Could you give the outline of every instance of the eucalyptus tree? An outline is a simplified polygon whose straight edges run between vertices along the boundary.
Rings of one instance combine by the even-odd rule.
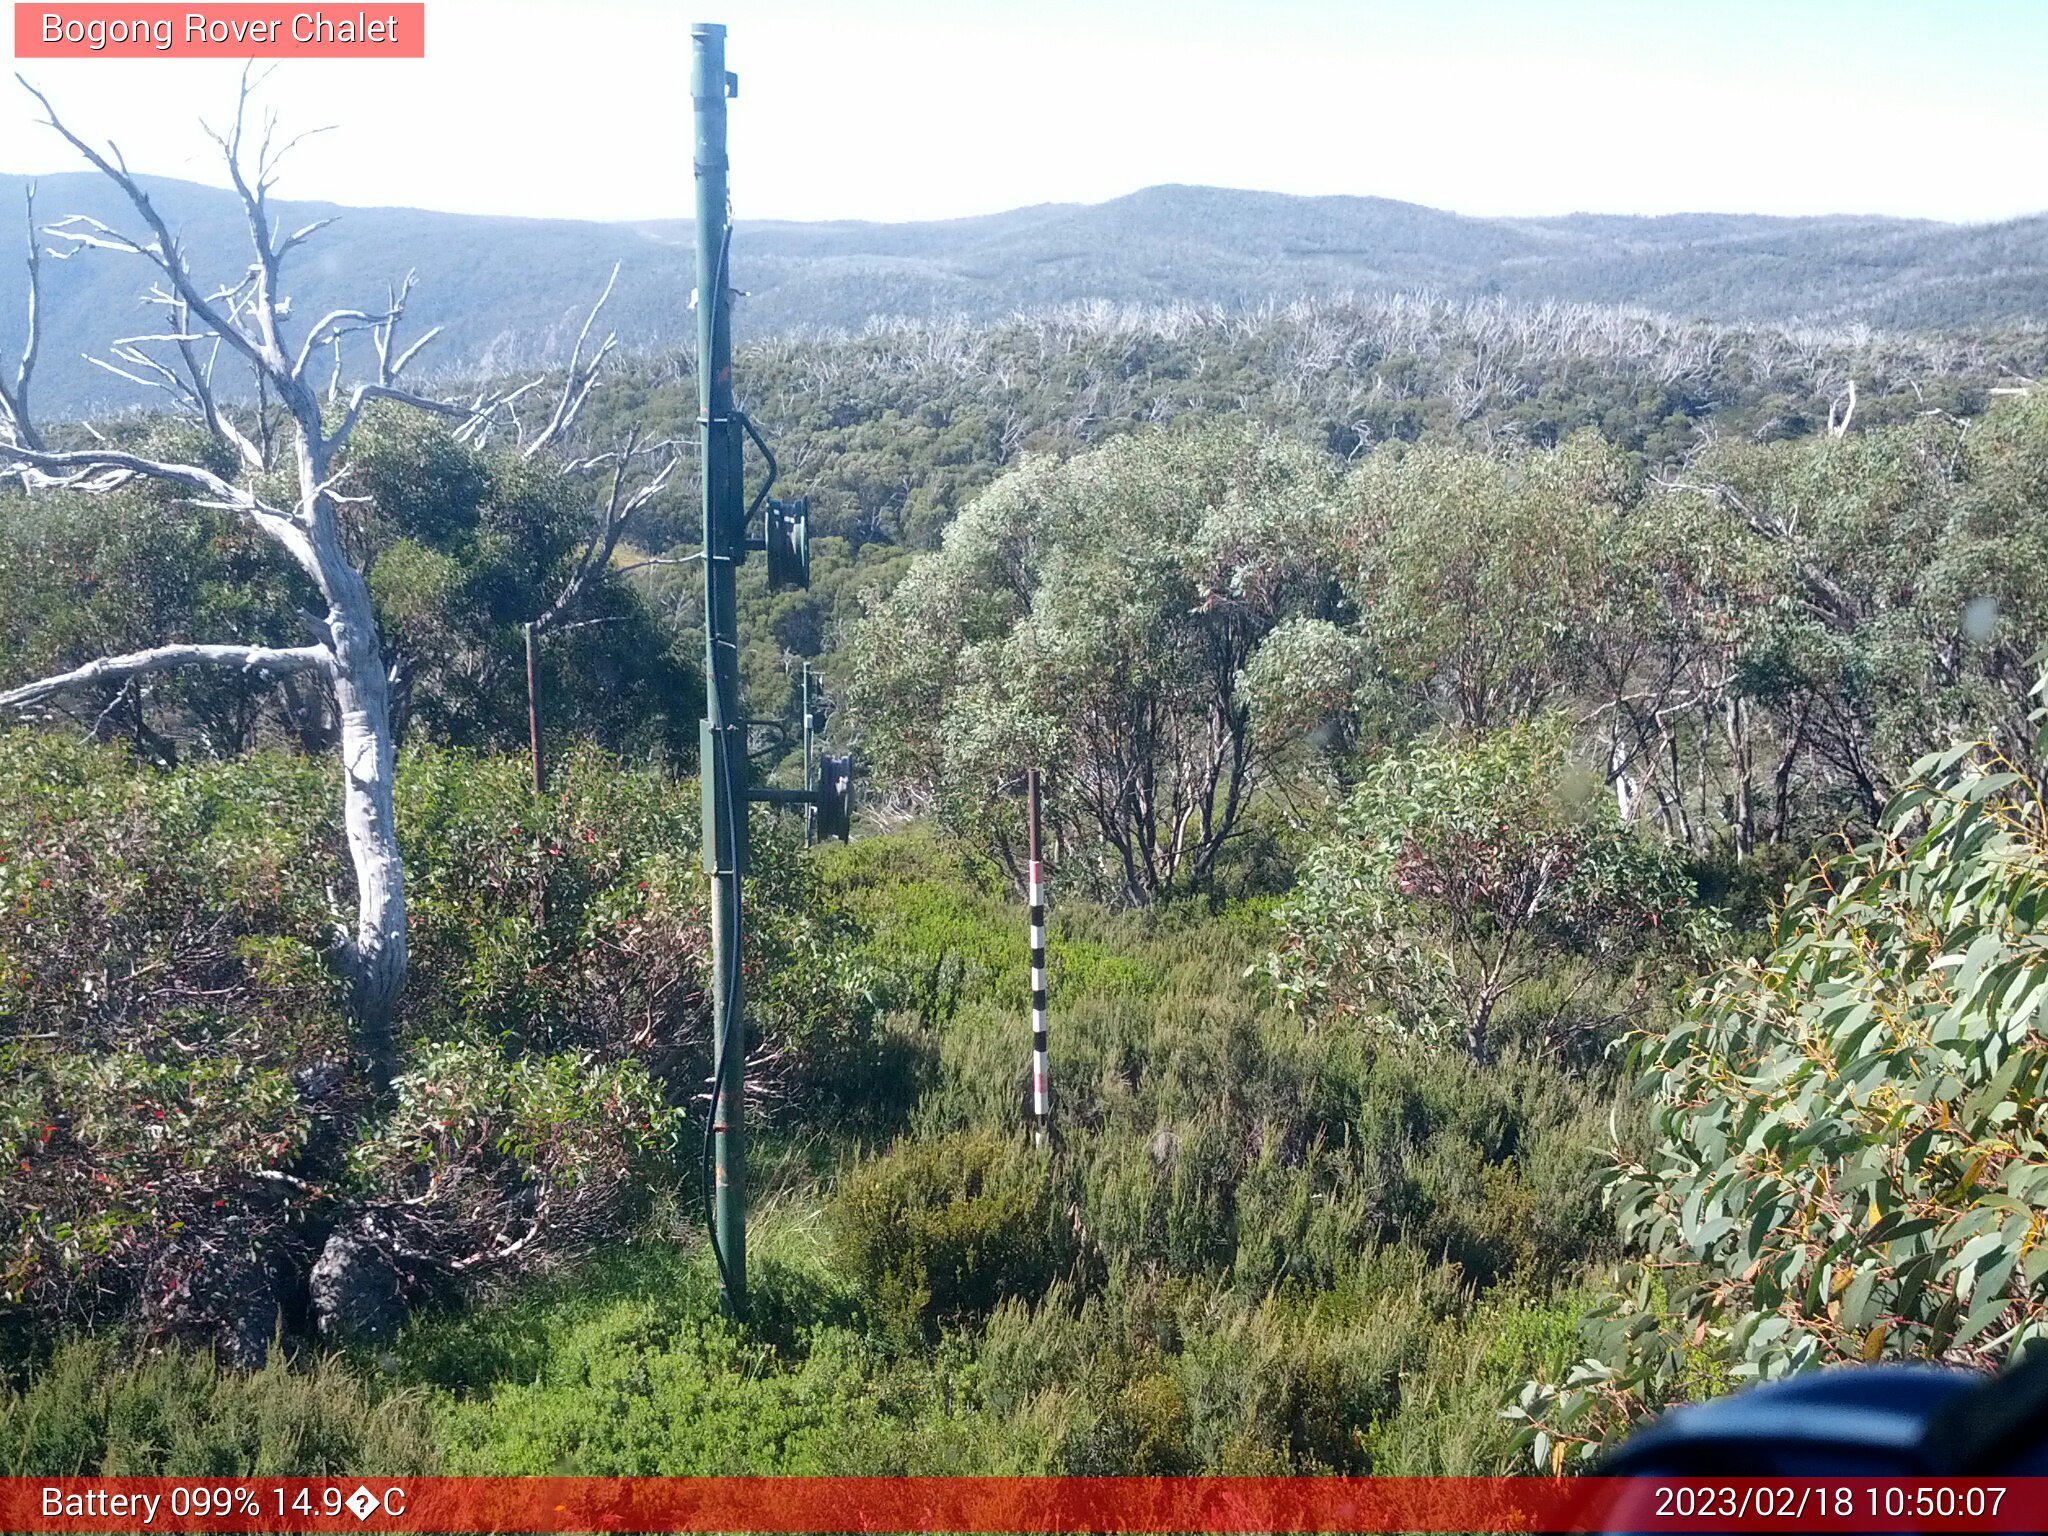
[[[1339,491],[1347,551],[1343,578],[1377,662],[1419,708],[1462,730],[1485,730],[1529,721],[1567,698],[1574,684],[1583,616],[1591,608],[1600,578],[1601,522],[1630,495],[1630,472],[1622,456],[1584,435],[1555,451],[1489,456],[1452,447],[1391,448],[1358,461]]]
[[[852,632],[848,705],[880,766],[957,827],[985,837],[1015,870],[1018,832],[1009,796],[1029,765],[1043,769],[1054,857],[1127,903],[1142,905],[1210,881],[1268,764],[1271,742],[1257,729],[1243,675],[1269,635],[1288,616],[1319,613],[1331,600],[1330,466],[1309,450],[1269,435],[1217,429],[1137,433],[1070,460],[1029,459],[980,496],[947,532],[942,550],[918,560],[887,598],[876,598]]]
[[[1784,837],[1795,780],[1803,779],[1819,811],[1873,825],[1907,765],[1953,738],[1989,737],[2008,750],[2026,741],[2033,654],[2048,636],[2048,592],[2038,577],[2048,550],[2042,515],[2048,488],[2048,401],[2021,399],[2000,404],[1967,426],[1936,413],[1921,421],[1795,443],[1719,445],[1667,479],[1654,498],[1678,538],[1667,542],[1665,586],[1695,608],[1699,641],[1718,631],[1727,650],[1717,667],[1727,685],[1702,697],[1727,720],[1727,750],[1737,761],[1752,743],[1773,753],[1773,834]]]
[[[1586,735],[1601,757],[1623,820],[1652,819],[1671,840],[1698,853],[1728,826],[1737,852],[1748,856],[1762,834],[1782,838],[1789,816],[1794,774],[1806,745],[1797,721],[1777,733],[1760,689],[1759,657],[1768,649],[1787,595],[1780,565],[1764,541],[1710,499],[1688,491],[1654,493],[1602,523],[1599,535],[1600,584],[1579,630],[1580,704]],[[1763,776],[1769,768],[1774,792],[1771,815],[1765,818]]]

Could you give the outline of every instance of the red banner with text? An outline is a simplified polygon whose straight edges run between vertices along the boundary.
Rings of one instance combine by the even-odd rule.
[[[227,3],[184,6],[165,4],[14,4],[14,50],[16,58],[287,57],[421,58],[425,57],[425,4],[415,2],[353,8],[261,3]]]
[[[0,1529],[22,1532],[885,1532],[1555,1532],[1612,1530],[1646,1532],[2040,1531],[2048,1528],[2048,1478],[1965,1479],[1241,1478],[320,1478],[15,1478],[0,1479]]]

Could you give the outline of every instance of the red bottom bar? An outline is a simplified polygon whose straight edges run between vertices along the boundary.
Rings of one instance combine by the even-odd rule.
[[[0,1478],[0,1529],[23,1532],[959,1532],[1727,1532],[2048,1531],[2048,1478],[1973,1479],[1119,1478],[349,1478],[314,1479]]]

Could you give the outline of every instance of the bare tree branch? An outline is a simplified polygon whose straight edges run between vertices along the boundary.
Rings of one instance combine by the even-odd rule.
[[[113,161],[88,144],[59,118],[48,98],[18,73],[16,78],[43,107],[45,124],[55,130],[97,169],[109,178],[126,196],[154,235],[154,248],[105,232],[119,243],[72,235],[83,242],[143,255],[158,266],[204,325],[245,355],[260,370],[284,373],[283,359],[273,346],[269,351],[225,317],[199,289],[185,265],[180,247],[146,192],[120,160],[119,151],[110,146]],[[244,75],[242,101],[246,101],[247,79]]]
[[[248,469],[261,473],[269,468],[269,450],[244,434],[226,413],[219,409],[212,382],[223,338],[213,334],[206,361],[201,364],[193,341],[181,341],[177,344],[193,399],[208,430],[234,447]],[[268,436],[262,417],[264,406],[259,388],[257,432],[267,441]],[[181,300],[176,310],[182,324],[186,310]]]
[[[570,428],[591,390],[604,361],[617,344],[616,333],[609,333],[593,355],[586,362],[582,356],[584,346],[615,285],[620,268],[616,262],[605,286],[585,321],[573,348],[560,397],[548,423],[532,442],[521,445],[525,457],[534,458]]]
[[[430,328],[385,368],[382,364],[383,353],[380,352],[380,366],[383,375],[382,382],[391,383],[422,349],[437,337],[445,327],[437,325]],[[386,351],[389,344],[389,332],[387,327],[386,336]]]
[[[680,450],[670,441],[643,450],[631,434],[616,452],[598,459],[583,461],[581,467],[597,467],[609,458],[613,472],[598,521],[572,573],[553,603],[531,625],[536,637],[555,627],[575,606],[595,571],[607,567],[630,521],[664,490],[681,461]],[[662,458],[658,466],[647,479],[629,493],[625,488],[636,461],[644,456]]]
[[[338,452],[353,434],[365,407],[371,400],[388,399],[428,413],[457,419],[467,426],[481,417],[486,417],[503,402],[495,397],[466,406],[450,401],[441,401],[406,390],[383,385],[366,383],[355,386],[343,419],[325,445],[330,453]]]
[[[503,412],[512,423],[516,442],[523,434],[517,408],[518,401],[546,381],[541,377],[537,377],[500,396],[495,397],[490,410],[483,411],[484,396],[478,396],[478,414],[456,430],[456,439],[470,442],[479,449],[485,446],[498,413]]]
[[[250,69],[246,64],[237,95],[233,125],[227,137],[207,129],[222,150],[232,184],[242,200],[256,261],[251,271],[256,280],[253,310],[257,323],[256,350],[261,366],[272,372],[287,406],[297,416],[302,415],[292,387],[299,379],[299,371],[287,364],[285,347],[276,322],[282,317],[283,295],[279,292],[280,252],[271,237],[266,198],[270,186],[269,143],[276,119],[268,119],[258,155],[257,178],[252,188],[242,168],[241,146],[251,86]]]
[[[1832,439],[1847,435],[1857,406],[1857,390],[1855,378],[1851,376],[1847,384],[1845,402],[1842,397],[1830,402],[1827,432]]]
[[[176,644],[133,653],[100,658],[83,666],[0,693],[0,707],[15,708],[33,705],[63,691],[196,665],[229,666],[248,671],[291,673],[331,667],[332,655],[324,646],[285,648],[237,645]]]
[[[27,296],[25,341],[12,390],[0,382],[0,406],[15,437],[31,448],[42,448],[44,443],[33,427],[28,408],[28,396],[40,343],[40,253],[34,219],[35,184],[31,182],[25,190],[27,233]]]
[[[614,575],[624,575],[644,569],[692,564],[702,559],[701,554],[692,554],[685,556],[668,557],[651,557],[615,567]]]
[[[277,252],[280,258],[289,251],[304,243],[321,230],[337,222],[338,215],[314,220],[294,231],[278,243]]]
[[[395,293],[387,290],[389,297],[385,317],[373,336],[378,363],[378,384],[393,385],[398,375],[416,352],[439,331],[439,327],[433,328],[394,362],[390,354],[397,321],[403,314],[407,300],[416,280],[416,273],[409,269]]]
[[[52,252],[56,259],[67,259],[79,249],[103,249],[155,259],[154,250],[138,243],[98,220],[85,215],[69,215],[45,229],[44,234],[66,242],[70,248],[62,252]]]
[[[187,329],[188,307],[182,298],[159,293],[156,297],[173,309],[174,330],[114,339],[109,346],[124,367],[87,353],[86,362],[143,387],[164,390],[206,426],[210,433],[233,448],[247,468],[258,471],[268,468],[265,453],[220,409],[212,387],[212,377],[221,341],[217,335]],[[145,350],[146,345],[174,344],[182,369],[176,368]],[[202,363],[196,348],[211,343],[208,357]]]
[[[308,330],[293,361],[292,370],[295,375],[303,375],[314,352],[331,341],[337,341],[344,336],[371,329],[383,318],[357,308],[341,308],[329,312]]]
[[[135,476],[146,476],[197,491],[226,503],[247,505],[272,517],[284,518],[288,515],[255,501],[253,496],[202,467],[155,461],[124,451],[101,448],[86,450],[52,451],[35,450],[13,444],[0,444],[0,456],[20,466],[42,472],[42,478],[52,485],[73,489],[108,489],[112,485],[85,487],[81,477],[104,471],[122,477],[115,485]]]

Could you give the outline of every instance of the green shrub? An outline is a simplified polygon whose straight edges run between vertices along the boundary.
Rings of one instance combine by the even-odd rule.
[[[1548,1302],[1505,1291],[1479,1302],[1453,1325],[1428,1329],[1421,1359],[1402,1377],[1398,1404],[1376,1416],[1364,1432],[1365,1449],[1376,1474],[1386,1476],[1431,1476],[1510,1475],[1522,1468],[1514,1426],[1492,1409],[1532,1374],[1563,1372],[1579,1352],[1579,1325],[1590,1297],[1569,1291]]]
[[[429,1475],[442,1469],[435,1411],[424,1393],[411,1389],[372,1390],[336,1356],[288,1366],[280,1355],[254,1373],[225,1368],[204,1352],[174,1348],[140,1359],[112,1339],[64,1342],[25,1390],[0,1390],[0,1473],[12,1476],[207,1476]]]
[[[140,1318],[148,1335],[204,1334],[217,1320],[228,1329],[221,1343],[242,1358],[260,1356],[278,1319],[274,1267],[305,1248],[293,1229],[293,1211],[306,1204],[288,1184],[273,1189],[261,1179],[305,1151],[313,1121],[283,1073],[209,1057],[156,1063],[131,1052],[82,1057],[37,1042],[0,1046],[0,1151],[8,1196],[0,1222],[6,1247],[0,1280],[19,1327],[29,1319],[89,1315],[93,1293],[139,1290]]]
[[[986,1132],[903,1144],[851,1171],[831,1208],[842,1262],[871,1300],[871,1308],[885,1331],[900,1339],[931,1334],[938,1326],[984,1316],[1006,1297],[1039,1295],[1063,1267],[1064,1246],[1053,1219],[1052,1186],[1046,1159]]]
[[[1045,779],[1044,815],[1053,862],[1063,882],[1136,906],[1207,888],[1273,744],[1255,730],[1239,687],[1242,668],[1282,618],[1317,606],[1331,584],[1330,465],[1305,447],[1242,421],[1184,431],[1135,431],[1071,459],[1028,457],[963,510],[942,543],[845,630],[845,697],[880,771],[927,794],[940,819],[1020,868],[1021,813],[1014,787],[1019,763],[1040,763]]]
[[[1589,1081],[1516,1053],[1487,1066],[1411,1046],[1377,1053],[1359,1088],[1356,1125],[1360,1155],[1375,1169],[1390,1235],[1461,1268],[1467,1278],[1485,1286],[1513,1276],[1545,1285],[1608,1250],[1613,1238],[1601,1206],[1597,1145],[1605,1132],[1613,1096],[1598,1077]]]
[[[637,1061],[609,1066],[568,1054],[510,1060],[490,1049],[461,1044],[432,1047],[415,1056],[410,1070],[395,1081],[390,1111],[369,1124],[351,1152],[350,1168],[369,1230],[395,1242],[414,1264],[429,1259],[441,1274],[460,1274],[486,1266],[505,1267],[523,1255],[552,1258],[579,1251],[644,1219],[652,1193],[673,1181],[685,1135],[685,1115],[669,1106]]]
[[[1404,1247],[1364,1255],[1344,1282],[1329,1290],[1290,1284],[1266,1293],[1173,1277],[1113,1276],[1104,1289],[1084,1300],[1058,1285],[1036,1306],[1007,1302],[989,1319],[977,1353],[981,1399],[1002,1424],[1033,1424],[1056,1414],[1065,1424],[1053,1448],[1056,1467],[1072,1475],[1131,1475],[1199,1470],[1237,1474],[1378,1470],[1369,1445],[1373,1425],[1397,1416],[1440,1338],[1463,1338],[1458,1318],[1464,1300],[1447,1272]]]
[[[943,1362],[905,1374],[849,1327],[844,1290],[827,1277],[778,1258],[772,1230],[750,1270],[751,1327],[741,1329],[722,1316],[710,1266],[665,1244],[640,1244],[487,1308],[415,1325],[399,1348],[404,1372],[458,1390],[444,1410],[449,1472],[474,1475],[814,1475],[1003,1470],[997,1437],[977,1432],[969,1392]]]
[[[1156,1368],[1136,1376],[1108,1394],[1092,1416],[1077,1426],[1062,1448],[1068,1475],[1172,1476],[1192,1473],[1198,1465],[1192,1443],[1193,1419],[1186,1393],[1176,1374]]]
[[[1339,835],[1309,854],[1299,887],[1277,914],[1285,935],[1268,968],[1281,996],[1311,1020],[1352,1020],[1399,1034],[1458,1041],[1481,1060],[1494,1049],[1493,1015],[1515,990],[1537,979],[1560,953],[1619,953],[1646,943],[1673,922],[1688,898],[1674,858],[1660,843],[1621,824],[1610,798],[1575,767],[1564,723],[1549,720],[1492,732],[1468,744],[1423,745],[1380,766],[1339,811]]]
[[[0,1327],[16,1360],[39,1353],[58,1320],[85,1320],[136,1305],[150,1334],[216,1339],[236,1354],[261,1353],[277,1321],[276,1270],[306,1261],[303,1226],[320,1204],[304,1187],[269,1179],[306,1153],[315,1120],[289,1074],[349,1050],[337,984],[319,956],[331,910],[318,878],[331,808],[323,771],[271,756],[165,774],[142,768],[123,751],[22,731],[0,731],[0,1057],[0,1242]],[[345,1117],[360,1098],[343,1086],[324,1108]]]
[[[702,1295],[694,1316],[682,1319],[652,1300],[619,1301],[575,1323],[549,1352],[539,1377],[527,1383],[503,1382],[452,1410],[448,1419],[449,1469],[458,1474],[639,1476],[826,1472],[833,1446],[853,1417],[873,1411],[855,1340],[838,1333],[795,1371],[778,1368],[770,1353],[718,1318],[715,1299]]]
[[[863,933],[862,952],[876,979],[881,1006],[915,1015],[926,1029],[944,1025],[964,1005],[1016,996],[1020,984],[1028,986],[1028,941],[1023,899],[993,865],[971,859],[960,845],[925,827],[824,851],[815,863],[826,889],[856,917]],[[1157,968],[1130,952],[1129,932],[1090,903],[1056,904],[1048,935],[1048,986],[1063,997],[1151,993],[1161,984]]]
[[[415,1041],[463,1039],[538,1051],[585,1049],[637,1054],[660,1072],[701,1047],[708,980],[707,908],[696,856],[699,825],[692,794],[655,774],[623,771],[596,753],[571,754],[555,765],[550,794],[534,795],[528,769],[519,760],[426,748],[407,753],[398,786],[397,816],[408,875],[413,977],[403,1004],[403,1029]]]
[[[1318,1295],[1287,1288],[1235,1313],[1204,1318],[1200,1327],[1188,1326],[1187,1370],[1211,1420],[1210,1434],[1219,1446],[1258,1446],[1284,1457],[1291,1470],[1369,1472],[1359,1429],[1400,1401],[1402,1373],[1419,1357],[1429,1328],[1436,1321],[1417,1294],[1390,1287],[1374,1291],[1363,1307],[1347,1294]]]

